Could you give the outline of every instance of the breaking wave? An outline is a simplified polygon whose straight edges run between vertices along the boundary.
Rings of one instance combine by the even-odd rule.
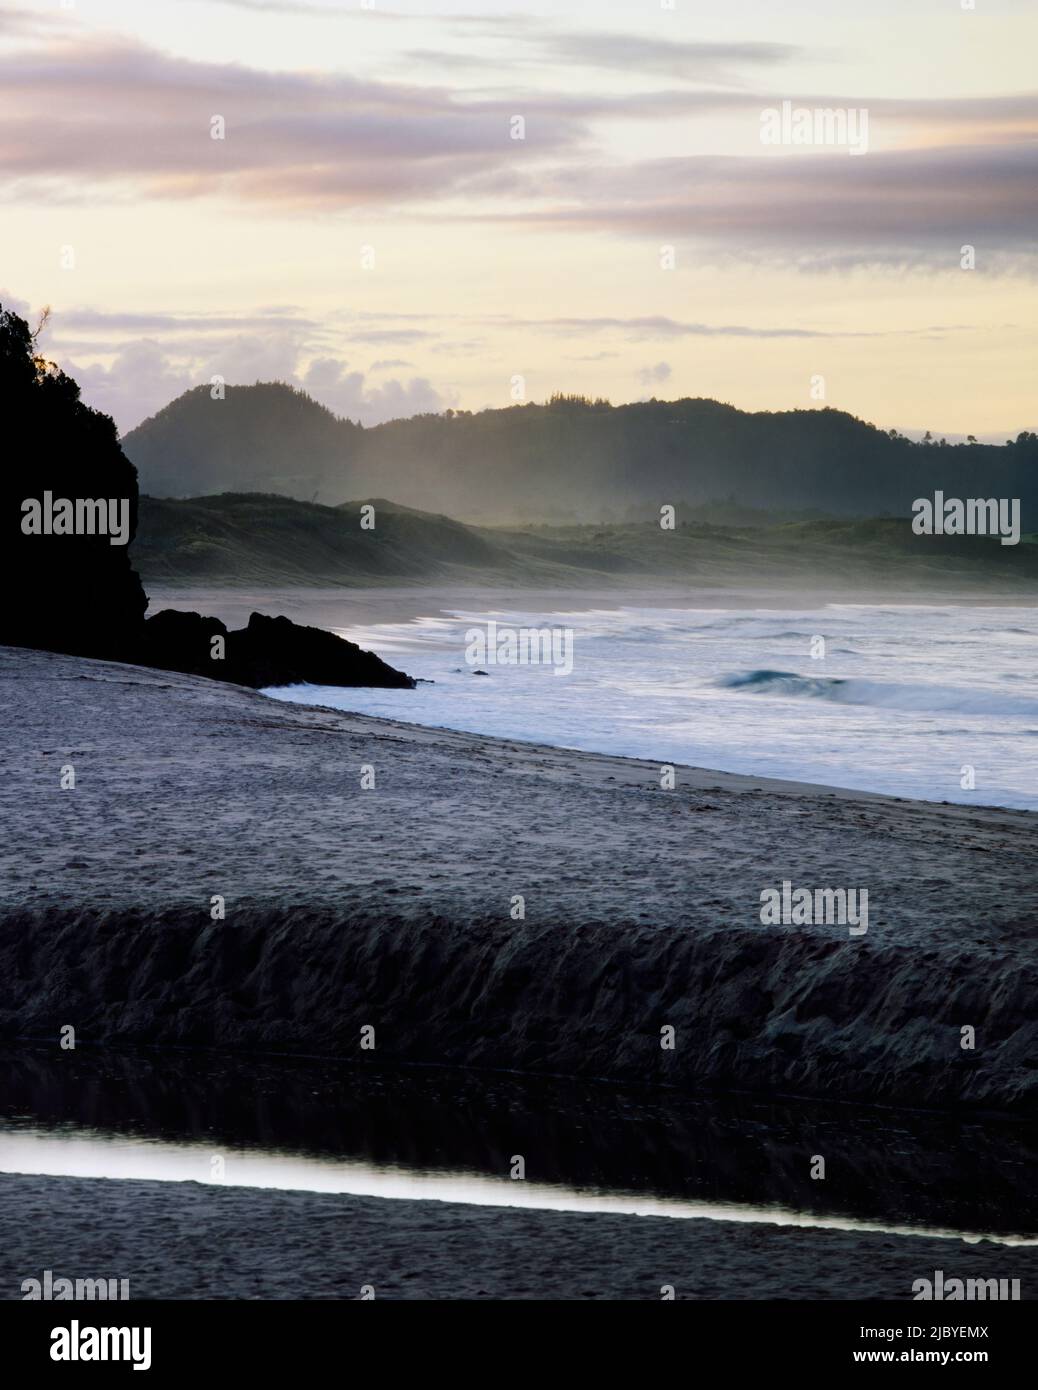
[[[786,671],[760,669],[724,677],[717,683],[723,688],[790,698],[814,698],[842,704],[921,711],[948,712],[980,716],[1038,717],[1038,701],[1007,697],[993,692],[919,683],[900,684],[850,678],[809,677]]]

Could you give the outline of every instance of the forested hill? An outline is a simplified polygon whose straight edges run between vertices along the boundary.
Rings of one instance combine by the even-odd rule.
[[[812,512],[838,516],[909,515],[914,499],[942,489],[948,497],[1021,497],[1025,531],[1038,528],[1038,436],[1026,432],[1007,445],[915,443],[832,409],[750,413],[710,400],[653,401],[617,406],[575,398],[482,411],[424,415],[368,428],[338,418],[309,397],[282,383],[227,388],[225,400],[213,400],[207,386],[186,393],[125,437],[122,446],[139,471],[141,490],[154,496],[181,497],[229,492],[266,492],[332,505],[355,496],[387,495],[404,504],[477,522],[537,521],[556,524],[581,521],[650,519],[664,502],[697,506],[726,499],[786,516]]]
[[[123,438],[124,449],[149,481],[141,488],[157,496],[184,497],[232,491],[263,491],[309,499],[325,478],[348,477],[348,460],[358,452],[365,431],[348,421],[342,420],[307,395],[279,382],[227,388],[224,399],[213,400],[209,387],[199,387],[183,394]]]

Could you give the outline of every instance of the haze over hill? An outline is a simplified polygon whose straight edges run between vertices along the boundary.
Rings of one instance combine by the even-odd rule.
[[[1033,592],[1038,575],[1038,546],[1028,541],[1008,548],[986,537],[915,536],[907,519],[822,519],[752,526],[682,521],[670,532],[651,522],[583,526],[506,528],[475,527],[379,499],[328,507],[273,495],[227,494],[182,500],[142,498],[134,562],[151,584],[286,585],[337,585],[408,584],[444,579],[488,585],[525,584],[577,588],[615,578],[630,587],[660,579],[691,581],[706,587],[727,588],[756,582],[788,588],[939,590]],[[361,527],[361,507],[374,506],[374,529]]]
[[[748,413],[710,399],[658,400],[614,407],[607,402],[564,397],[497,410],[421,415],[368,428],[340,418],[292,387],[278,382],[227,388],[226,398],[213,400],[208,387],[193,388],[123,438],[124,451],[138,467],[142,491],[157,497],[191,497],[228,492],[264,492],[335,505],[352,497],[389,496],[401,504],[483,523],[651,520],[662,503],[695,507],[731,497],[743,506],[789,514],[812,512],[838,517],[908,516],[914,499],[942,489],[948,496],[1021,497],[1024,531],[1035,530],[1038,507],[1038,436],[1026,432],[1007,445],[916,443],[833,409]]]

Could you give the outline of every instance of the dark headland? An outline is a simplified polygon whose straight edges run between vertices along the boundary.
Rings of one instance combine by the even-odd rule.
[[[407,676],[335,635],[254,613],[245,629],[229,633],[221,622],[194,614],[164,612],[146,620],[147,596],[129,557],[140,509],[136,470],[123,453],[112,420],[82,403],[77,383],[37,353],[34,338],[26,321],[0,307],[0,397],[3,401],[8,458],[0,485],[0,579],[6,599],[0,607],[0,643],[106,659],[127,660],[256,687],[297,683],[402,687],[414,684]],[[121,517],[121,530],[109,525],[109,512]]]

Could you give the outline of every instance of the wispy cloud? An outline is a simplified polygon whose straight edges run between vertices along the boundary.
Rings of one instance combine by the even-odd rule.
[[[192,197],[216,193],[269,204],[346,207],[414,198],[451,196],[472,174],[492,168],[512,155],[509,102],[460,100],[449,89],[367,81],[340,74],[272,73],[236,65],[192,62],[119,38],[89,39],[0,55],[0,109],[6,134],[0,151],[0,178],[24,194],[66,196],[68,189],[120,184],[155,196]],[[542,153],[563,150],[585,136],[578,102],[570,115],[565,101],[541,104],[542,121],[531,120],[526,138]],[[224,118],[225,139],[210,138],[214,116]]]
[[[15,37],[35,37],[49,34],[61,27],[66,16],[38,11],[29,11],[0,4],[0,38]]]
[[[185,334],[210,333],[228,329],[244,332],[254,330],[282,329],[313,330],[319,327],[315,321],[306,317],[272,310],[251,315],[190,314],[165,312],[149,313],[107,312],[89,308],[61,309],[55,321],[63,332],[72,331],[120,336],[128,334]]]
[[[400,12],[390,11],[382,7],[362,9],[357,0],[327,0],[326,4],[318,0],[215,0],[215,2],[231,8],[243,9],[258,13],[300,15],[327,18],[358,18],[364,20],[397,19],[409,17]],[[213,0],[180,0],[181,4],[213,3]]]
[[[630,96],[608,91],[541,91],[523,98],[476,97],[446,85],[367,80],[344,73],[280,72],[179,58],[127,38],[58,32],[56,39],[0,53],[0,193],[8,198],[215,198],[290,212],[405,209],[418,219],[481,219],[563,231],[689,240],[704,248],[737,246],[747,259],[772,255],[801,267],[927,261],[951,263],[959,245],[969,240],[990,260],[1032,256],[1038,167],[1038,94],[1026,93],[983,98],[852,100],[889,125],[925,131],[926,147],[876,150],[863,159],[797,153],[759,154],[759,110],[776,99],[762,93],[671,88]],[[609,67],[623,64],[677,77],[720,65],[780,66],[796,53],[790,46],[756,42],[694,43],[602,33],[558,34],[527,24],[528,16],[501,16],[563,65],[578,60]],[[747,153],[637,160],[606,156],[595,123],[721,116],[744,122]],[[515,110],[525,112],[527,138],[520,144],[510,137]],[[496,27],[485,16],[448,22],[478,32]],[[211,139],[211,121],[219,115],[225,124],[225,139]],[[839,98],[804,97],[807,105],[839,105]],[[145,322],[126,328],[148,335],[158,328]],[[416,335],[368,339],[415,343]]]
[[[439,50],[412,49],[409,56],[418,61],[456,67],[487,68],[489,62],[504,64],[511,70],[531,68],[620,71],[640,81],[654,77],[686,82],[744,86],[746,79],[739,69],[774,68],[791,62],[801,54],[793,45],[763,42],[693,42],[628,33],[593,31],[556,31],[544,23],[534,26],[510,16],[454,23],[464,37],[497,40],[500,46],[494,57],[481,50],[459,51],[456,46]]]
[[[543,52],[566,65],[622,70],[640,75],[651,73],[671,78],[703,80],[731,80],[731,68],[743,66],[774,66],[790,62],[799,55],[799,50],[790,45],[749,41],[725,42],[692,42],[622,33],[592,32],[573,32],[547,36],[539,43]]]
[[[606,332],[620,333],[630,341],[657,340],[698,337],[773,338],[819,338],[832,336],[830,332],[794,326],[758,327],[736,324],[713,324],[679,321],[665,316],[654,315],[626,317],[565,317],[542,319],[502,319],[490,320],[498,327],[506,325],[539,328],[575,336]]]
[[[799,266],[914,262],[958,267],[961,245],[975,245],[979,257],[1033,257],[1038,203],[1038,141],[977,148],[941,148],[874,153],[856,160],[830,155],[652,160],[622,167],[600,166],[538,178],[539,206],[522,211],[522,223],[654,238],[663,244],[681,239],[698,248],[715,246],[728,255],[733,244],[746,259],[771,256]]]

